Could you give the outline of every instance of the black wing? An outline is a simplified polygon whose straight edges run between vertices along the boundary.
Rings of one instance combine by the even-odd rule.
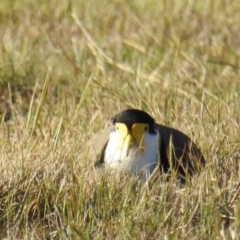
[[[197,148],[195,144],[190,138],[180,131],[163,125],[155,124],[155,128],[158,130],[159,136],[159,141],[160,149],[159,147],[160,163],[160,168],[166,173],[169,169],[173,169],[183,177],[187,175],[192,176],[194,173],[199,171],[205,164],[205,160],[201,151]]]
[[[96,161],[95,159],[94,167],[98,167],[102,165],[103,163],[104,165],[104,159],[106,147],[107,147],[108,141],[104,144],[104,145],[99,155],[98,154]]]

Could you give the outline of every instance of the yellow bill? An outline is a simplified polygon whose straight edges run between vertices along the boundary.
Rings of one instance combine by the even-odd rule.
[[[140,152],[144,152],[145,151],[144,144],[144,137],[145,133],[148,129],[148,124],[144,124],[140,123],[133,124],[132,128],[130,131],[124,123],[116,123],[116,131],[118,132],[119,136],[118,150],[119,149],[126,149],[127,153],[129,149],[135,144],[137,145]]]

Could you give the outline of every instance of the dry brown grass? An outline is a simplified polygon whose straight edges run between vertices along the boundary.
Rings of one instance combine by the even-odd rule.
[[[0,115],[2,120],[0,124],[0,238],[17,239],[238,239],[240,222],[239,188],[240,94],[239,49],[238,33],[240,29],[239,4],[237,0],[193,1],[107,1],[42,1],[38,3],[28,0],[0,1]],[[163,176],[149,188],[137,183],[137,178],[122,175],[116,176],[103,170],[93,169],[92,163],[85,160],[85,145],[94,133],[102,128],[107,120],[120,110],[129,107],[139,108],[148,112],[160,123],[180,129],[192,138],[204,153],[208,166],[183,189],[170,182],[165,182]],[[12,112],[10,121],[4,123],[4,114]]]

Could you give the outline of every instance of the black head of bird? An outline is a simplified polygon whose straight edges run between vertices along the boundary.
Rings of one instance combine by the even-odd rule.
[[[115,130],[117,134],[118,140],[118,144],[117,149],[126,151],[126,155],[128,155],[129,151],[135,146],[137,147],[136,151],[140,151],[142,154],[145,150],[145,138],[147,138],[149,134],[152,134],[152,136],[156,136],[156,131],[154,129],[154,119],[148,114],[147,113],[140,110],[134,109],[129,109],[119,113],[114,117],[112,122],[115,126]]]
[[[112,118],[113,129],[109,134],[108,139],[102,150],[96,165],[100,165],[103,164],[112,168],[120,169],[122,168],[127,169],[137,174],[143,175],[145,179],[149,177],[157,166],[161,172],[176,172],[181,179],[184,179],[186,175],[191,176],[201,168],[205,164],[205,160],[202,154],[190,138],[183,133],[175,129],[155,123],[154,119],[147,113],[141,110],[133,109],[128,109],[119,113]]]

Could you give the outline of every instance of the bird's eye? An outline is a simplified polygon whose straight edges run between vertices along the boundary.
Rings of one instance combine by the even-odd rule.
[[[116,129],[119,130],[119,127],[117,126],[116,125]]]
[[[145,129],[143,130],[147,131],[148,130],[148,126],[145,126]]]

